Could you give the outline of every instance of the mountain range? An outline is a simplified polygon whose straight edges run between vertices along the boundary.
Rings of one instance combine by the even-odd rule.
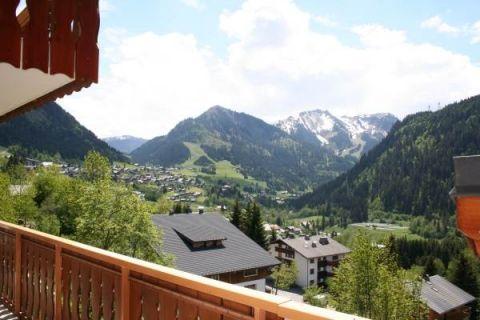
[[[118,160],[123,162],[128,160],[124,155],[109,146],[103,141],[97,138],[95,134],[84,127],[72,116],[56,103],[52,102],[46,104],[42,107],[11,119],[5,122],[0,123],[0,146],[4,147],[8,147],[16,145],[28,150],[29,154],[33,155],[41,153],[52,156],[58,155],[65,160],[82,160],[90,150],[95,150],[106,156],[112,161]]]
[[[386,113],[382,113],[366,115],[348,116],[336,117],[327,111],[321,110],[313,110],[311,111],[302,112],[296,116],[291,116],[284,120],[279,121],[275,125],[279,128],[298,139],[307,141],[314,144],[319,144],[331,150],[337,155],[344,157],[352,157],[358,160],[361,155],[367,152],[381,141],[387,135],[391,128],[398,120],[394,115]]]
[[[434,214],[447,215],[455,211],[448,194],[454,183],[453,156],[480,154],[480,96],[476,96],[450,105],[436,112],[422,112],[408,116],[403,121],[396,124],[384,140],[370,151],[349,171],[294,202],[295,207],[328,205],[346,210],[353,221],[367,221],[368,207],[373,206],[384,211],[430,216]]]
[[[108,145],[123,153],[128,154],[140,146],[148,140],[146,139],[140,138],[128,135],[124,135],[122,136],[108,137],[103,139]]]
[[[192,156],[192,152],[186,143],[193,144],[199,148],[210,158],[216,161],[226,160],[241,168],[242,173],[268,183],[269,187],[280,188],[308,188],[328,181],[351,167],[351,162],[337,155],[327,148],[295,137],[274,126],[247,114],[235,112],[216,105],[195,119],[190,118],[181,122],[165,136],[157,137],[145,143],[131,153],[133,161],[144,164],[148,163],[166,166],[181,164],[186,161]]]

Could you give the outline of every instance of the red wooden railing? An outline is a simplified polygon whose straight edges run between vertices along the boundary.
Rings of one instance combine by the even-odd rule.
[[[100,21],[98,7],[98,0],[26,0],[27,8],[17,17],[15,13],[20,0],[0,0],[0,62],[5,62],[22,69],[35,68],[49,74],[55,74],[60,73],[76,79],[84,84],[98,81],[98,70],[99,50],[97,44],[97,39]]]
[[[290,301],[286,298],[271,295],[183,272],[99,249],[4,222],[0,222],[0,301],[22,318],[31,319],[83,319],[111,319],[222,320],[281,320],[285,319],[300,320],[319,320],[326,319],[351,320],[359,318]]]

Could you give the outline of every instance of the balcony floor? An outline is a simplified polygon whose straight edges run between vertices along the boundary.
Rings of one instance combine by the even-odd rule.
[[[8,309],[2,304],[0,304],[0,320],[18,320],[18,317],[17,317]]]

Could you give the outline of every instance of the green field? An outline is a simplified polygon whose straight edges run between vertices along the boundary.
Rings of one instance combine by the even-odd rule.
[[[181,171],[180,169],[181,174],[188,176],[199,176],[208,177],[216,180],[221,179],[227,180],[237,184],[257,184],[265,189],[267,185],[265,182],[256,180],[252,177],[245,178],[240,172],[239,168],[231,163],[232,162],[226,160],[220,161],[216,161],[209,157],[199,145],[188,142],[184,142],[185,146],[189,149],[191,155],[189,159],[180,165]],[[216,170],[216,174],[208,174],[201,172],[201,167],[193,164],[202,156],[204,156],[214,163]]]
[[[379,228],[368,228],[364,226],[352,225],[348,225],[346,229],[335,226],[335,227],[326,228],[326,232],[330,233],[335,230],[338,234],[338,240],[347,246],[351,245],[352,242],[355,236],[359,232],[365,232],[371,240],[373,242],[380,242],[389,236],[392,235],[398,238],[401,237],[406,237],[409,239],[422,239],[422,237],[418,235],[411,233],[408,227],[410,223],[407,221],[399,221],[394,224],[399,227],[392,230],[386,230]],[[308,221],[315,220],[318,218],[321,222],[322,216],[310,216],[312,217],[298,218],[289,220],[288,223],[299,226],[301,221]]]

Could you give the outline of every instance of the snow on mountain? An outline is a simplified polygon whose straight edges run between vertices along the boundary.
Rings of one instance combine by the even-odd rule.
[[[314,142],[331,149],[337,154],[343,156],[351,156],[358,158],[364,153],[368,151],[385,137],[397,119],[394,115],[383,113],[367,115],[347,116],[336,117],[329,112],[324,110],[313,110],[302,112],[296,116],[291,116],[284,120],[280,121],[275,125],[284,131],[301,139],[305,139]]]

